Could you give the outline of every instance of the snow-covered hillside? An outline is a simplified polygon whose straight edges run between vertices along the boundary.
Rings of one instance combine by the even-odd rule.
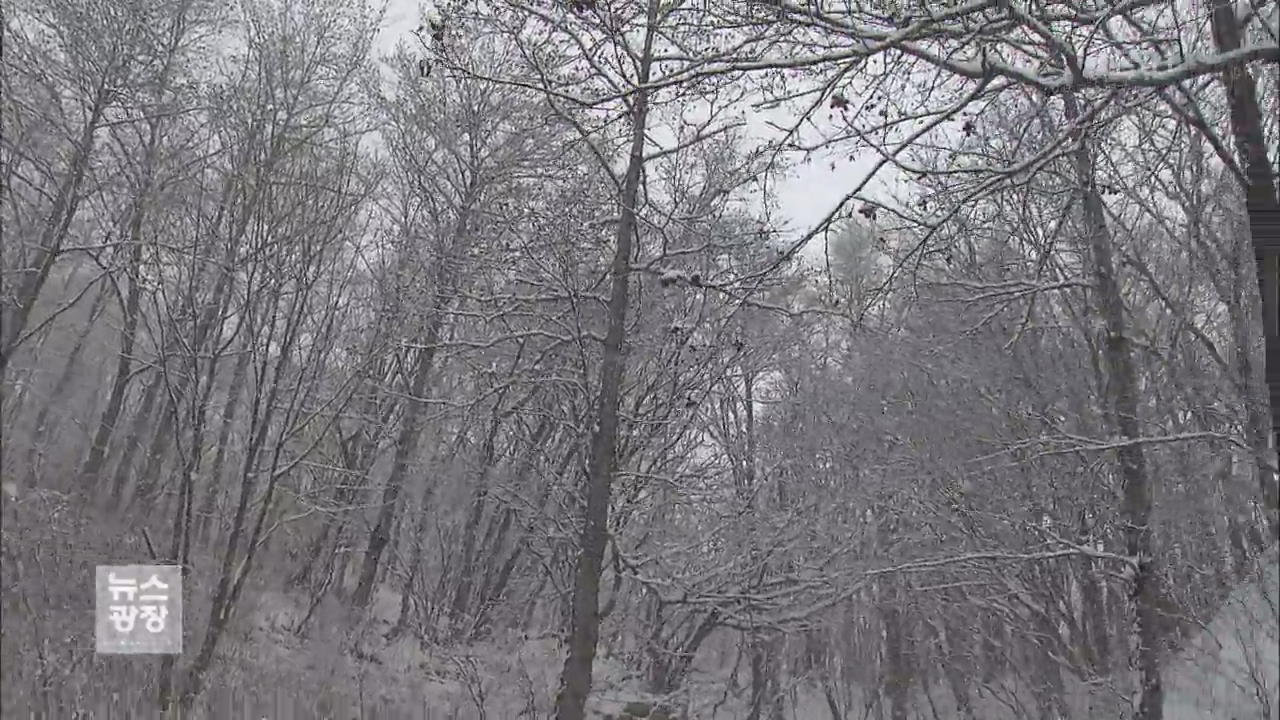
[[[1165,675],[1167,690],[1165,720],[1275,720],[1280,717],[1280,627],[1277,616],[1280,605],[1280,556],[1273,552],[1263,561],[1254,581],[1236,590],[1217,617],[1196,639]]]

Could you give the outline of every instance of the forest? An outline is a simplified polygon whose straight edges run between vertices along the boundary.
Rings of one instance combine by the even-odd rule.
[[[1273,407],[1280,404],[1280,114],[1280,2],[1262,0],[444,0],[9,0],[4,3],[0,111],[0,716],[8,718],[391,718],[451,720],[1280,720],[1280,506]],[[95,646],[95,567],[175,565],[181,578],[181,653],[115,655]]]

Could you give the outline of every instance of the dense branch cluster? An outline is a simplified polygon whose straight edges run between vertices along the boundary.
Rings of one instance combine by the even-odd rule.
[[[228,686],[258,694],[293,687],[327,717],[369,693],[415,710],[424,673],[445,688],[429,701],[469,717],[811,717],[1128,717],[1151,720],[1198,691],[1181,665],[1258,580],[1280,532],[1273,432],[1259,319],[1274,324],[1276,260],[1258,250],[1280,196],[1280,10],[1275,2],[715,0],[496,0],[428,6],[391,49],[373,13],[351,0],[15,1],[5,14],[0,380],[3,384],[3,715],[75,716],[126,686],[150,706],[188,712]],[[146,562],[184,567],[188,653],[150,663],[110,663],[88,651],[80,582],[95,564]],[[1277,698],[1263,659],[1248,671],[1251,705],[1207,711],[1245,716]],[[833,206],[784,207],[777,190],[793,170],[806,179],[796,203],[836,195]]]

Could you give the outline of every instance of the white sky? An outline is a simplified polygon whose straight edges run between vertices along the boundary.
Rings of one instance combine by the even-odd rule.
[[[788,225],[787,229],[796,235],[806,232],[829,213],[844,196],[855,188],[871,170],[877,159],[872,153],[861,154],[850,162],[846,151],[834,157],[815,158],[809,163],[795,165],[785,176],[774,178],[771,184],[779,210]],[[412,39],[411,32],[417,27],[422,0],[380,0],[388,3],[377,46],[388,53],[400,39]],[[864,190],[864,194],[882,201],[890,201],[888,189],[895,182],[902,182],[903,178],[891,167],[885,167]],[[758,114],[748,118],[748,128],[758,142],[777,132],[768,128],[763,117]],[[810,255],[821,253],[820,243],[816,242],[806,249]],[[771,119],[785,125],[786,119],[775,115]],[[1201,42],[1205,41],[1206,33],[1200,32]],[[1197,0],[1182,0],[1188,4]],[[824,115],[819,111],[817,121]],[[830,164],[835,159],[834,171]]]
[[[842,154],[833,172],[830,166],[831,160],[816,160],[806,165],[798,165],[785,175],[774,179],[771,186],[776,194],[778,208],[788,223],[788,230],[797,235],[804,233],[828,214],[843,197],[855,187],[875,163],[875,156],[860,156],[852,163]],[[386,0],[387,8],[377,46],[384,52],[390,52],[401,39],[412,40],[411,32],[419,25],[420,0]],[[748,123],[749,130],[763,134],[771,132],[762,118],[751,118]],[[820,244],[815,241],[808,252],[821,252]],[[887,177],[890,171],[886,169],[881,172]]]

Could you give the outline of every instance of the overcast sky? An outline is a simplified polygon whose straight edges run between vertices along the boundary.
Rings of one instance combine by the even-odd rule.
[[[778,205],[794,232],[805,232],[822,218],[867,174],[874,163],[874,156],[861,156],[852,163],[844,156],[837,162],[835,171],[831,169],[831,160],[815,160],[807,165],[799,165],[773,186],[777,193]],[[388,6],[379,40],[380,49],[387,53],[403,38],[409,38],[419,22],[420,0],[388,0]],[[768,132],[763,120],[754,120],[748,124],[753,131]]]
[[[845,195],[853,190],[871,170],[878,158],[869,152],[855,157],[854,161],[849,161],[847,149],[837,157],[815,157],[809,163],[794,164],[789,173],[771,183],[780,210],[793,237],[806,232],[827,215]],[[384,52],[390,51],[399,40],[409,38],[419,22],[421,0],[384,0],[388,3],[378,44]],[[864,194],[881,201],[890,201],[888,190],[893,183],[906,180],[891,167],[880,170],[876,179],[863,190]],[[748,129],[758,135],[757,142],[772,134],[762,117],[748,117]],[[821,248],[816,245],[806,249],[811,254],[821,254]],[[1200,42],[1207,42],[1207,35],[1202,31],[1198,35]],[[787,119],[773,116],[775,122],[785,123]],[[823,113],[819,112],[816,121],[822,122]],[[810,141],[815,138],[801,138]]]

